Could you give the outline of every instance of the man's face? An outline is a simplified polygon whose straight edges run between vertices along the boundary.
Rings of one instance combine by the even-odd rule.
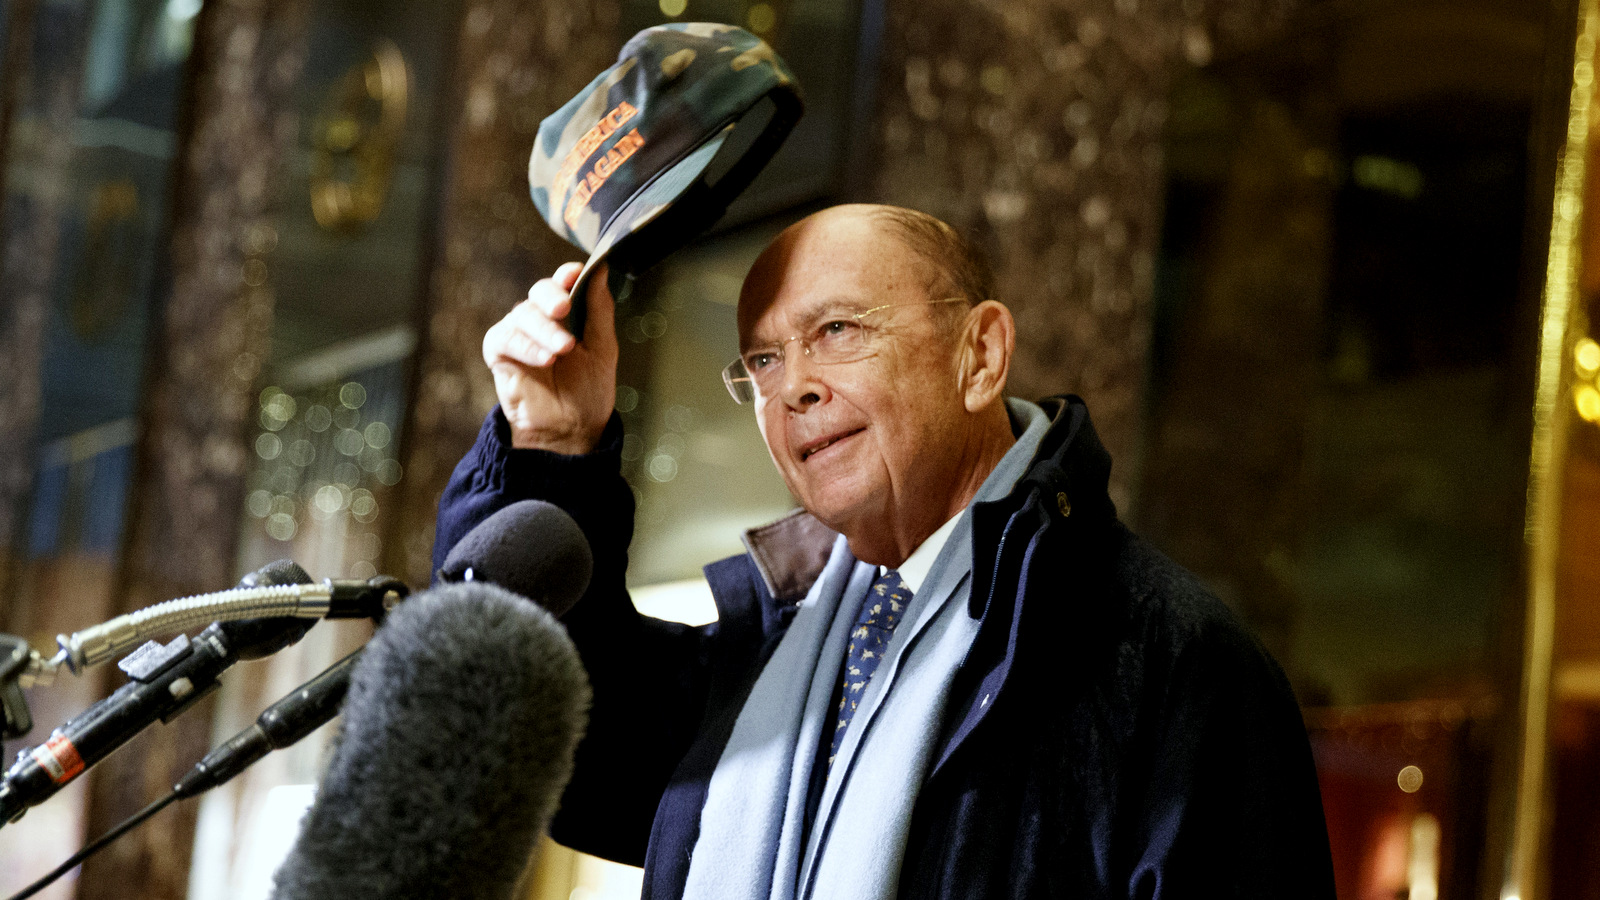
[[[910,305],[876,312],[863,320],[875,332],[873,356],[853,362],[819,365],[808,357],[797,340],[783,344],[782,386],[756,398],[759,427],[775,463],[792,494],[816,517],[853,540],[864,529],[933,529],[960,509],[952,495],[961,488],[960,463],[972,442],[958,378],[956,341],[936,320],[943,306]],[[741,350],[813,334],[824,322],[888,304],[918,304],[937,299],[933,268],[858,208],[842,207],[817,214],[786,231],[761,255],[746,280],[738,308]]]

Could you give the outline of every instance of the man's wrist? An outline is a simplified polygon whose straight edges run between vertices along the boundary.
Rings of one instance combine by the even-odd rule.
[[[611,415],[611,410],[607,410],[606,415],[594,423],[563,422],[553,423],[546,420],[529,421],[513,406],[510,410],[502,403],[501,410],[508,427],[510,444],[513,449],[541,450],[566,455],[583,455],[592,452],[599,442]]]
[[[613,410],[591,436],[576,432],[563,433],[548,428],[521,433],[501,405],[490,411],[479,441],[490,455],[499,458],[514,456],[531,458],[615,456],[619,454],[622,441],[622,425],[618,414]]]
[[[513,423],[510,427],[512,449],[532,449],[572,456],[585,455],[593,452],[599,441],[604,425],[590,433],[571,430],[554,430],[547,428],[520,427]]]

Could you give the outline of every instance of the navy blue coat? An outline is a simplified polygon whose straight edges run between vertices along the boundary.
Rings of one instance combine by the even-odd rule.
[[[899,893],[906,898],[1334,897],[1331,859],[1311,753],[1298,707],[1279,667],[1219,600],[1189,574],[1121,526],[1107,493],[1110,462],[1080,400],[1063,396],[1041,402],[1053,423],[1025,477],[1004,500],[974,506],[974,575],[970,613],[981,622],[975,643],[957,674],[937,753],[915,805]],[[455,471],[441,501],[434,562],[484,517],[512,502],[535,497],[570,512],[586,534],[595,553],[595,577],[584,599],[564,619],[593,680],[594,707],[552,834],[561,843],[595,855],[645,867],[644,898],[680,898],[713,770],[746,695],[820,567],[832,534],[804,513],[775,524],[750,554],[706,566],[720,620],[698,628],[646,618],[633,609],[624,586],[627,546],[632,535],[633,494],[620,476],[621,423],[614,416],[594,454],[576,457],[509,448],[509,430],[498,409]],[[766,558],[759,546],[791,547],[783,559]]]

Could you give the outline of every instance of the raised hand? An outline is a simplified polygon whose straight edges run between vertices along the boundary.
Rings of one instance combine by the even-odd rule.
[[[587,322],[580,342],[559,323],[571,310],[570,292],[581,268],[579,263],[567,263],[529,289],[528,297],[485,333],[483,357],[492,373],[501,407],[510,425],[514,447],[543,449],[568,454],[592,452],[614,407],[618,350],[614,326],[615,305],[607,284],[608,269],[602,262],[586,281]]]

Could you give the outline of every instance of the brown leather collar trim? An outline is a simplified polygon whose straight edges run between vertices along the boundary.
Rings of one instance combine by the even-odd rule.
[[[793,604],[803,599],[827,563],[838,535],[805,510],[799,509],[777,521],[745,531],[743,540],[771,594],[781,604]]]

